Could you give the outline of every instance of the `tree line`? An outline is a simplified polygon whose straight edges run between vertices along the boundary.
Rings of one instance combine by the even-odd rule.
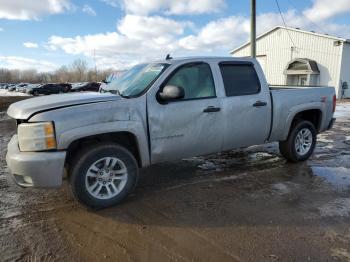
[[[39,72],[33,69],[24,70],[12,69],[0,68],[0,83],[55,83],[78,82],[100,82],[104,80],[107,76],[113,72],[113,69],[101,70],[97,70],[89,68],[86,61],[81,59],[78,59],[68,66],[63,66],[55,71],[51,72]]]

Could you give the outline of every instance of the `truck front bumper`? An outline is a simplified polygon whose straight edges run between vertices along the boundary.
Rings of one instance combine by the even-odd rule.
[[[64,166],[66,154],[64,151],[58,152],[20,152],[18,145],[18,140],[17,135],[14,135],[8,145],[8,151],[6,157],[7,165],[17,184],[23,187],[57,187],[61,185],[64,172]]]

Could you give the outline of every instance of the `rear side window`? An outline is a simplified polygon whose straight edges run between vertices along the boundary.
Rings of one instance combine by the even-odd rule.
[[[255,94],[260,92],[260,82],[257,75],[253,65],[251,64],[232,64],[220,63],[220,68],[224,84],[225,91],[227,96],[238,96]]]

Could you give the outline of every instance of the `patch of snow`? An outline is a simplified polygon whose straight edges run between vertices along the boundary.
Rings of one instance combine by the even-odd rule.
[[[340,198],[329,202],[319,208],[320,213],[322,217],[349,217],[350,215],[350,198]]]
[[[10,119],[6,112],[0,112],[0,121],[6,120]]]
[[[343,248],[334,248],[332,249],[331,250],[331,254],[333,259],[337,261],[350,261],[350,252],[347,250]]]
[[[336,110],[336,111],[334,115],[337,118],[350,118],[350,102],[346,102],[338,104],[337,103]]]
[[[207,170],[216,170],[220,168],[214,163],[209,161],[204,161],[206,162],[198,166],[200,169]]]
[[[282,183],[275,183],[277,184],[273,184],[272,187],[273,190],[278,192],[279,194],[283,194],[282,195],[291,193],[291,190],[290,189],[286,184]]]
[[[13,91],[11,92],[7,90],[3,89],[0,89],[0,96],[30,96],[29,94],[18,92]]]

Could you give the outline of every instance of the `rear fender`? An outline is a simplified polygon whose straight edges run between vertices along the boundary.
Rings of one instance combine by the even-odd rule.
[[[282,135],[281,134],[282,139],[279,140],[283,141],[286,140],[288,136],[292,123],[296,115],[304,111],[311,110],[320,110],[321,112],[320,127],[322,126],[324,115],[324,108],[325,104],[321,102],[313,102],[311,103],[298,105],[291,108],[286,119],[285,124]]]

